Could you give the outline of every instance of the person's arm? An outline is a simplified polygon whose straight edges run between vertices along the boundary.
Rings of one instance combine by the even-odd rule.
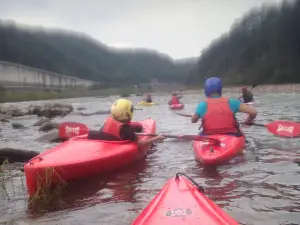
[[[207,105],[206,104],[208,103],[204,102],[200,102],[197,107],[195,112],[191,117],[191,122],[193,123],[197,123],[201,117],[202,116],[205,114]]]
[[[191,120],[192,123],[197,123],[200,118],[198,114],[196,113],[192,115]]]
[[[142,147],[143,146],[151,144],[157,141],[165,139],[166,138],[162,135],[159,135],[155,137],[150,139],[142,139],[138,138],[137,141],[138,146]]]
[[[251,124],[254,119],[255,119],[257,115],[257,111],[253,108],[247,105],[248,104],[241,103],[243,104],[240,104],[239,112],[247,113],[249,115],[245,122],[247,124]]]
[[[159,140],[161,140],[165,139],[165,137],[161,135],[159,135],[150,139],[144,139],[144,140],[138,137],[136,133],[134,131],[130,126],[131,125],[125,125],[121,128],[120,135],[122,140],[130,140],[134,142],[137,142],[138,146],[143,146],[151,144]]]

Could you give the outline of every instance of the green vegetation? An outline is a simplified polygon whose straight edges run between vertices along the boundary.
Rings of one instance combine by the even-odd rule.
[[[52,168],[45,168],[43,177],[39,176],[37,176],[37,190],[34,194],[34,195],[29,198],[29,208],[34,211],[36,212],[53,209],[58,209],[61,205],[63,203],[61,199],[62,199],[62,195],[65,190],[67,183],[61,179],[61,178],[56,171]],[[54,186],[51,181],[53,177],[56,177],[58,181]]]
[[[16,91],[1,89],[0,85],[0,102],[9,102],[28,101],[32,101],[45,100],[56,99],[73,98],[80,97],[99,96],[103,96],[118,95],[122,97],[127,97],[131,94],[135,93],[134,88],[127,87],[117,88],[108,88],[96,90],[78,89],[71,89],[60,92],[54,91]]]
[[[295,83],[300,82],[300,75],[299,77],[300,66],[299,62],[300,58],[300,0],[295,1],[286,1],[279,6],[267,6],[260,9],[253,9],[239,21],[234,24],[229,32],[225,34],[213,42],[208,48],[203,51],[198,63],[198,68],[194,70],[187,83],[192,84],[199,83],[203,83],[204,79],[211,76],[217,76],[222,77],[225,84],[247,84],[251,85],[252,83],[263,84]]]
[[[152,50],[145,50],[141,49],[131,50],[117,50],[110,48],[88,36],[84,34],[74,32],[59,30],[49,30],[26,28],[22,28],[13,22],[0,21],[0,60],[17,63],[62,74],[100,82],[100,87],[131,85],[143,83],[149,83],[152,79],[156,78],[160,81],[175,82],[184,82],[195,64],[195,60],[175,61],[168,56]]]

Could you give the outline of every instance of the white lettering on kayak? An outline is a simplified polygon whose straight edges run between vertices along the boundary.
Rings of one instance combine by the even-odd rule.
[[[179,208],[175,209],[169,209],[165,214],[165,216],[172,217],[184,217],[192,214],[192,211],[189,209],[184,209]]]
[[[70,134],[79,135],[80,131],[79,133],[80,129],[80,127],[72,127],[66,126],[65,130],[66,128],[66,134]]]
[[[281,125],[282,124],[279,124],[277,130],[277,132],[283,131],[288,132],[292,134],[294,129],[294,126],[289,126],[289,127]]]

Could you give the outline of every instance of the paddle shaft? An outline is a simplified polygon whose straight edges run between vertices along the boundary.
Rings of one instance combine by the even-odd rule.
[[[210,142],[216,144],[220,144],[220,140],[213,138],[197,135],[176,135],[160,134],[150,134],[140,133],[136,133],[137,135],[146,136],[155,136],[162,135],[167,138],[173,138],[189,140],[201,141],[205,141]]]
[[[140,133],[135,133],[138,135],[145,136],[149,136],[153,137],[157,136],[162,135],[167,138],[178,138],[182,137],[178,135],[174,135],[160,134],[154,134]]]

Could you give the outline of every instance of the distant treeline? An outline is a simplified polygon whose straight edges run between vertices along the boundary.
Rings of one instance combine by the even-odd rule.
[[[296,1],[284,1],[280,6],[266,6],[259,9],[253,9],[239,21],[234,24],[229,32],[211,43],[209,47],[203,51],[199,59],[198,66],[189,78],[187,83],[192,84],[196,82],[202,83],[206,77],[215,76],[221,76],[226,84],[238,84],[271,83],[275,84],[284,83],[291,83],[300,82],[300,0]]]
[[[100,82],[101,86],[114,85],[131,85],[150,82],[156,77],[158,81],[171,82],[185,82],[192,69],[196,64],[195,58],[183,61],[175,61],[168,56],[152,50],[145,50],[141,49],[135,50],[117,50],[110,48],[103,44],[84,34],[61,30],[34,29],[31,27],[25,28],[18,25],[13,22],[5,21],[0,22],[0,60],[17,63],[62,74],[83,78]]]

